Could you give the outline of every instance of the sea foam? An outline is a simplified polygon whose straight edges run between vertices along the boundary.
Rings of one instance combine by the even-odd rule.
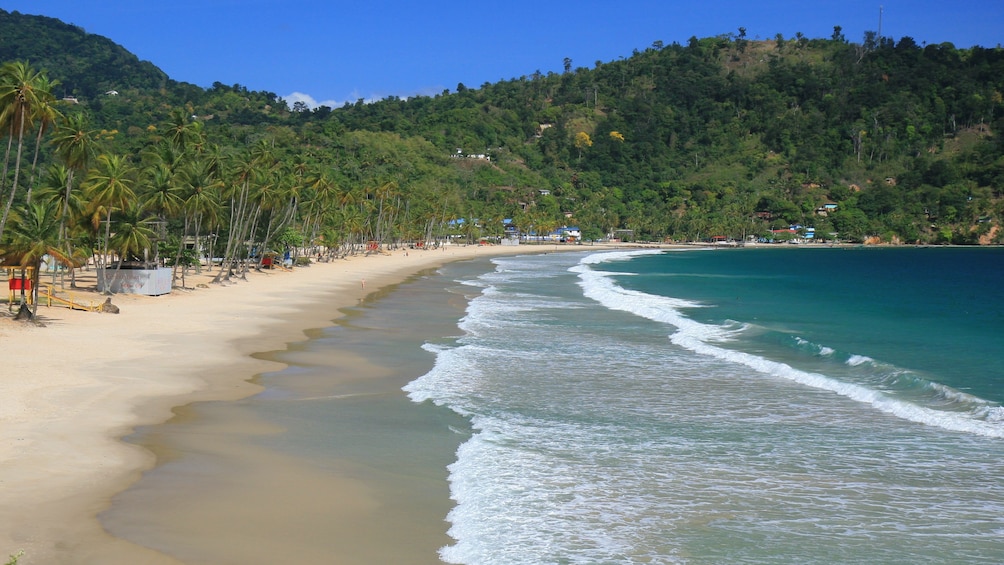
[[[569,270],[578,274],[584,295],[613,310],[625,311],[651,320],[668,324],[677,329],[669,337],[672,343],[696,353],[750,368],[759,373],[785,379],[808,386],[829,391],[875,408],[885,413],[917,423],[934,426],[949,430],[996,438],[1004,438],[1004,429],[997,416],[999,407],[968,395],[979,406],[978,410],[966,412],[940,410],[893,397],[885,392],[855,383],[846,382],[818,373],[800,370],[788,364],[738,350],[722,347],[715,344],[729,341],[743,327],[713,325],[699,322],[685,315],[681,309],[702,307],[702,304],[682,299],[654,295],[624,288],[615,282],[614,277],[631,274],[595,270],[590,266],[615,261],[624,261],[654,251],[639,251],[589,255]],[[848,366],[873,365],[877,362],[868,356],[854,354],[845,361]],[[950,387],[938,385],[940,395],[947,397]],[[956,391],[955,397],[960,398],[965,394]]]

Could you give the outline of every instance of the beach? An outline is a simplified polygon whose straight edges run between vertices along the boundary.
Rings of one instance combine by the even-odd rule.
[[[645,246],[448,247],[437,251],[398,250],[298,268],[250,273],[248,282],[200,286],[212,273],[187,278],[187,289],[162,297],[114,296],[120,315],[40,308],[44,328],[0,318],[0,494],[0,556],[25,551],[18,563],[250,564],[271,562],[353,564],[624,562],[699,563],[963,563],[1000,561],[1002,500],[1000,298],[983,292],[1001,278],[1000,249],[772,249],[654,253]],[[96,292],[77,299],[102,301]]]
[[[0,318],[0,486],[4,502],[0,509],[0,556],[24,552],[18,564],[51,563],[182,563],[175,558],[110,535],[97,516],[108,508],[112,497],[126,489],[158,462],[152,451],[121,440],[138,427],[163,423],[179,413],[174,409],[200,401],[240,399],[261,390],[252,380],[255,375],[280,368],[281,364],[252,354],[283,349],[287,343],[303,340],[307,330],[329,326],[343,308],[358,304],[372,293],[422,271],[450,262],[494,255],[536,253],[565,248],[552,246],[448,246],[438,250],[396,250],[388,254],[357,255],[287,271],[275,270],[248,273],[248,279],[220,285],[207,284],[214,272],[186,278],[187,287],[162,296],[115,295],[112,302],[122,310],[119,314],[103,314],[40,306],[41,326],[16,322],[7,316]],[[340,503],[347,523],[371,510],[369,502],[349,479],[326,483],[325,499]],[[80,291],[74,298],[81,302],[102,302],[104,296]],[[307,484],[300,489],[288,488],[284,496],[305,496]]]

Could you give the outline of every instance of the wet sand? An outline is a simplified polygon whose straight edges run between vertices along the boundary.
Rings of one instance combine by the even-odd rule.
[[[308,339],[264,356],[287,366],[254,379],[264,391],[244,400],[192,404],[175,411],[179,414],[166,424],[142,429],[128,440],[158,453],[159,465],[114,500],[100,520],[112,534],[170,554],[188,563],[269,563],[276,554],[290,562],[356,564],[389,563],[438,564],[438,549],[449,544],[446,517],[451,507],[446,470],[465,434],[467,423],[448,409],[411,403],[400,387],[429,370],[435,357],[420,347],[427,339],[457,334],[456,321],[463,313],[464,297],[444,291],[445,278],[428,275],[372,293],[360,306],[351,308],[331,327],[308,332]]]

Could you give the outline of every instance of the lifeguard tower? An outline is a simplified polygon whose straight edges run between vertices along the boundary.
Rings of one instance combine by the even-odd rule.
[[[32,290],[32,280],[35,268],[31,266],[0,266],[5,272],[9,290],[8,297],[8,311],[12,310],[15,298],[19,296],[24,303],[31,305],[33,301]]]

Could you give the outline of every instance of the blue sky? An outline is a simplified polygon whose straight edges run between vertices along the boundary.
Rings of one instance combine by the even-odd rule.
[[[462,83],[471,88],[536,72],[561,72],[566,56],[577,67],[615,60],[651,46],[656,40],[669,44],[746,29],[748,39],[771,38],[780,33],[789,38],[800,32],[809,38],[830,37],[836,24],[850,41],[860,42],[866,30],[878,31],[881,5],[883,36],[897,39],[909,35],[920,44],[950,42],[959,47],[996,46],[1004,42],[1004,0],[879,0],[875,1],[715,0],[528,1],[514,0],[507,2],[364,0],[344,1],[186,0],[0,0],[1,9],[54,17],[110,39],[165,71],[171,78],[207,87],[216,81],[272,92],[292,103],[301,99],[334,107],[361,99],[371,100],[392,96],[433,95]]]

